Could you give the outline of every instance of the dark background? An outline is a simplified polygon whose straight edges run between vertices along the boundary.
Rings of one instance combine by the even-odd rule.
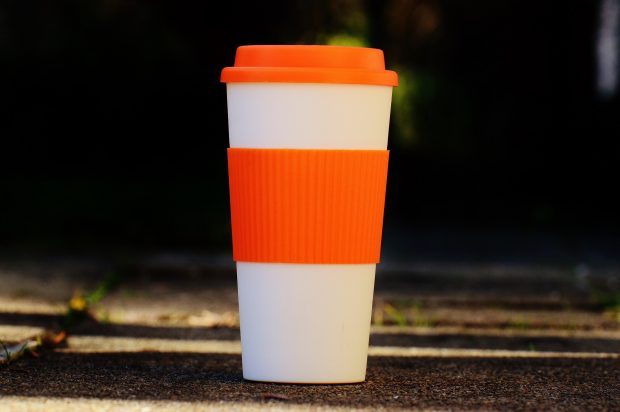
[[[219,82],[220,69],[233,63],[236,46],[247,44],[326,44],[365,45],[384,49],[387,67],[399,71],[401,86],[395,90],[390,137],[391,158],[387,200],[384,248],[406,252],[417,235],[485,234],[488,246],[510,234],[588,239],[613,254],[619,232],[620,106],[617,90],[604,94],[597,90],[597,33],[601,14],[599,1],[532,2],[479,0],[470,2],[439,0],[229,2],[189,2],[131,0],[12,0],[0,2],[0,85],[2,117],[0,124],[0,248],[40,250],[92,250],[111,248],[228,251],[230,243],[226,164],[227,130],[225,86]]]

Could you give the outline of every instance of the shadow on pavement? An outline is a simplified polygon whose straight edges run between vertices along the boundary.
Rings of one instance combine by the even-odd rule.
[[[37,313],[33,314],[27,313],[0,312],[0,325],[34,326],[36,327],[51,328],[55,327],[61,319],[61,315],[41,314]]]
[[[620,339],[585,338],[553,337],[541,336],[484,336],[472,334],[438,334],[434,335],[396,334],[370,334],[370,345],[375,346],[420,347],[444,348],[477,349],[528,350],[566,352],[607,352],[620,353]]]
[[[0,370],[0,395],[118,399],[151,399],[193,401],[266,402],[265,394],[281,394],[285,403],[342,406],[356,406],[459,409],[545,409],[612,410],[620,408],[620,359],[527,359],[370,357],[366,383],[336,386],[269,384],[243,381],[241,373],[241,359],[239,355],[147,352],[91,354],[58,352],[50,352],[38,359],[28,359]]]
[[[536,336],[491,336],[471,334],[446,333],[430,334],[419,334],[409,333],[391,333],[387,334],[375,333],[370,334],[370,346],[420,347],[451,348],[492,349],[582,352],[620,352],[620,340],[608,338],[583,338]],[[240,340],[239,328],[164,327],[116,324],[84,324],[73,331],[73,335],[143,338],[154,338],[188,340]]]
[[[545,336],[520,335],[513,331],[511,336],[494,336],[474,334],[446,333],[432,333],[416,334],[414,330],[406,333],[371,333],[370,345],[377,346],[416,347],[482,349],[524,350],[568,352],[603,352],[620,353],[620,340],[612,338]],[[240,339],[239,329],[224,327],[207,328],[201,327],[175,327],[104,323],[88,320],[73,328],[70,335],[139,338],[150,338],[180,340],[211,340],[236,341]],[[58,323],[59,317],[54,315],[11,313],[0,313],[0,325],[25,325],[52,328]]]

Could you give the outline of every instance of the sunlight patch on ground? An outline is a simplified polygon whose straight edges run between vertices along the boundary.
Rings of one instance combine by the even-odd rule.
[[[261,411],[270,411],[274,412],[285,411],[316,411],[320,412],[329,411],[348,411],[352,409],[339,407],[296,404],[288,405],[284,404],[264,403],[210,402],[199,401],[193,402],[155,400],[129,400],[107,399],[71,398],[57,398],[10,396],[4,396],[2,402],[4,411],[22,411],[26,410],[36,412],[40,411],[48,412],[63,411],[61,412],[84,411],[131,412],[170,411],[208,411],[221,412],[236,411],[240,412]],[[365,410],[382,411],[387,409],[380,407],[371,408],[355,408],[355,410]],[[390,407],[391,411],[396,409]]]

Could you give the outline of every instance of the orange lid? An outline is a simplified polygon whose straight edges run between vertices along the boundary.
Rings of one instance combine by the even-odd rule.
[[[221,81],[225,83],[246,82],[314,83],[335,83],[397,86],[398,80],[396,72],[385,70],[384,57],[382,50],[371,48],[315,45],[255,45],[253,46],[242,46],[237,49],[234,67],[227,67],[222,70]]]

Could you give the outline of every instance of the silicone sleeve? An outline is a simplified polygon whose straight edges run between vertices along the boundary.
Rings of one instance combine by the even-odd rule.
[[[385,150],[341,150],[228,148],[228,155],[233,251],[235,261],[254,262],[331,264],[347,264],[378,263],[380,258],[381,240],[389,151]]]

